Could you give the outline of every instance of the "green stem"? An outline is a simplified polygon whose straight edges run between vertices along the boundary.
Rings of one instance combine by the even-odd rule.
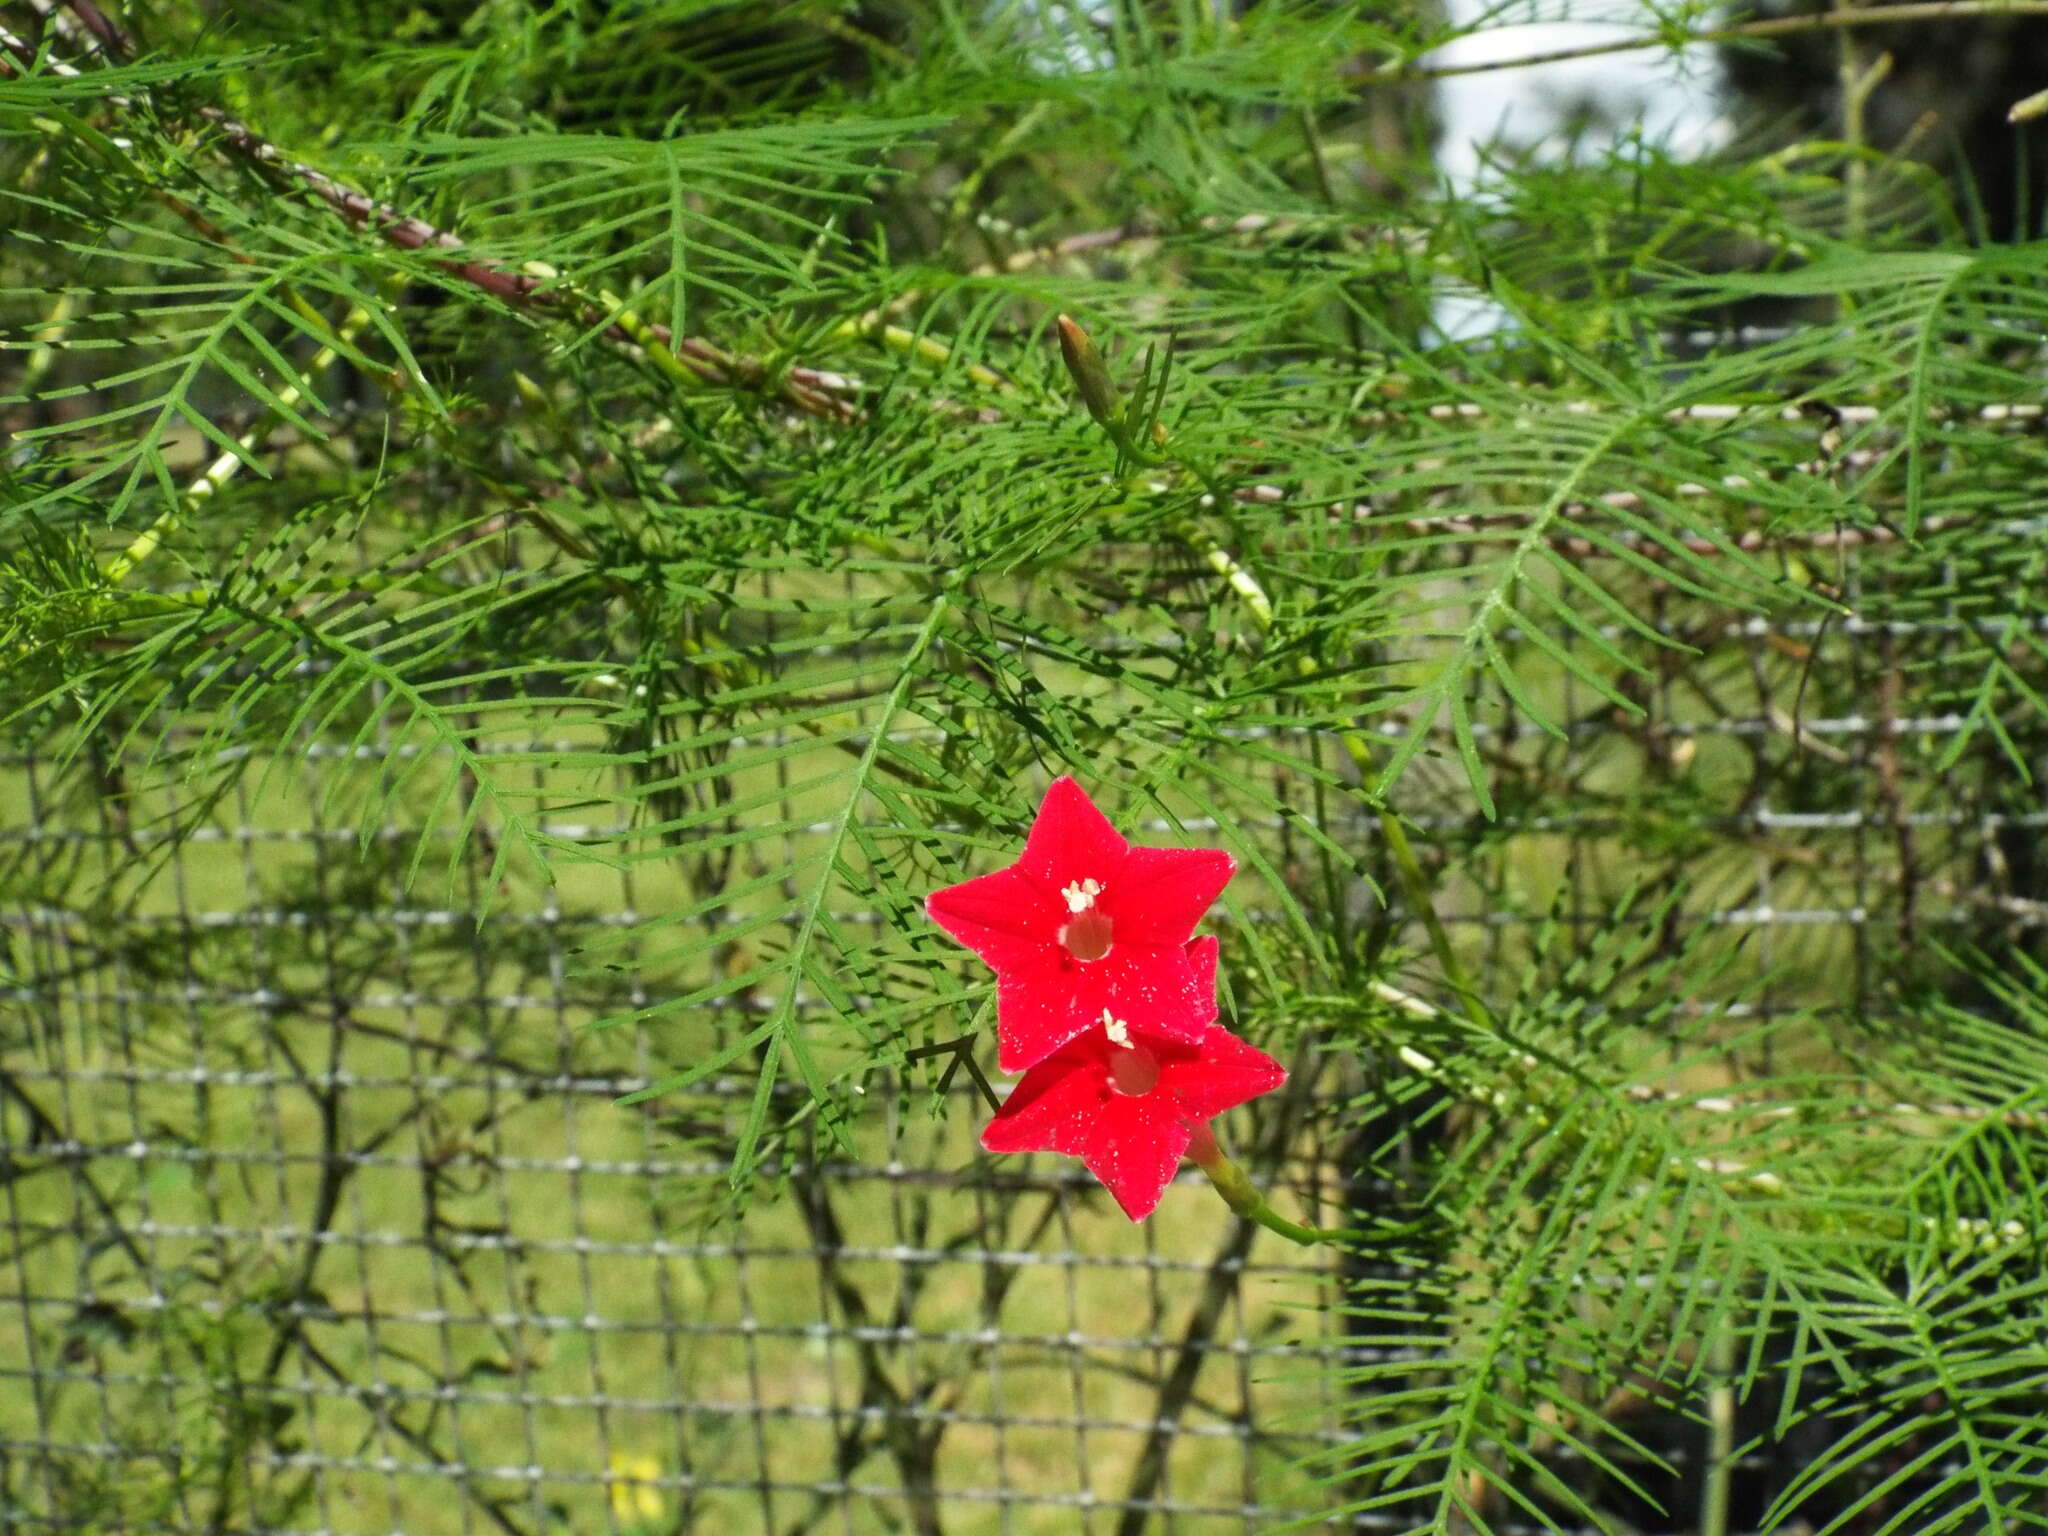
[[[1064,314],[1057,319],[1063,358],[1090,414],[1125,459],[1148,468],[1177,468],[1195,477],[1215,507],[1227,506],[1230,493],[1219,478],[1203,466],[1164,451],[1164,434],[1153,429],[1155,446],[1148,446],[1127,416],[1115,410],[1115,391],[1103,359],[1084,329]],[[1434,957],[1466,1016],[1482,1027],[1488,1024],[1487,1010],[1436,909],[1434,887],[1397,815],[1381,803],[1374,810],[1407,906],[1421,924]],[[1258,579],[1194,518],[1179,523],[1176,531],[1244,602],[1262,636],[1270,637],[1277,624],[1275,606]],[[1378,761],[1366,732],[1354,722],[1348,722],[1336,733],[1369,795]],[[1305,679],[1320,676],[1321,666],[1305,653],[1297,658],[1296,669]]]
[[[59,293],[48,315],[28,332],[34,343],[27,357],[18,386],[19,393],[25,397],[33,395],[53,365],[64,343],[76,310],[75,293],[68,289]]]
[[[1893,61],[1890,52],[1883,52],[1866,69],[1854,34],[1845,26],[1838,34],[1838,76],[1843,115],[1842,135],[1851,152],[1845,171],[1846,225],[1849,240],[1859,242],[1865,237],[1868,211],[1868,165],[1864,155],[1866,136],[1867,108],[1871,96],[1890,72]],[[1854,0],[1838,0],[1838,9],[1845,12],[1853,8]]]
[[[1374,810],[1408,906],[1420,922],[1445,979],[1460,999],[1464,1011],[1477,1023],[1484,1023],[1484,1006],[1436,910],[1433,886],[1398,816],[1383,805]],[[1262,635],[1270,636],[1275,624],[1274,606],[1257,579],[1207,532],[1191,525],[1182,534],[1205,560],[1240,595]],[[1378,766],[1367,734],[1354,723],[1338,730],[1339,740],[1360,775],[1362,785],[1369,786]],[[1306,679],[1316,677],[1321,669],[1313,658],[1303,654],[1297,661],[1297,672]]]
[[[109,586],[121,585],[137,566],[147,560],[187,515],[219,492],[246,462],[242,455],[224,451],[187,487],[181,497],[139,533],[122,553],[109,560],[101,572]],[[277,398],[286,409],[296,406],[306,393],[305,385],[330,367],[350,341],[369,323],[370,315],[358,305],[347,314],[334,341],[322,347],[309,361],[299,381],[287,384],[277,391]],[[236,441],[246,454],[266,437],[279,415],[274,407]]]
[[[1241,1218],[1254,1223],[1304,1246],[1338,1242],[1358,1235],[1347,1230],[1315,1227],[1294,1222],[1273,1211],[1239,1165],[1225,1154],[1208,1124],[1197,1124],[1187,1154],[1201,1167],[1228,1206]]]
[[[886,347],[941,367],[949,365],[954,359],[953,349],[940,339],[891,323],[878,311],[842,323],[831,332],[832,340],[871,339]],[[999,373],[983,364],[968,361],[963,367],[965,374],[976,383],[993,390],[1004,389],[1009,382]]]
[[[1725,1317],[1716,1322],[1709,1347],[1710,1386],[1706,1397],[1709,1433],[1699,1528],[1700,1536],[1726,1536],[1730,1528],[1731,1488],[1736,1456],[1735,1388],[1732,1379],[1734,1364],[1734,1341]]]

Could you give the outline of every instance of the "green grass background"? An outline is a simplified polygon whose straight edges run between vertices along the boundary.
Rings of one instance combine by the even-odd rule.
[[[0,1111],[15,1175],[7,1185],[0,1410],[13,1498],[66,1529],[259,1521],[348,1532],[488,1529],[476,1500],[496,1500],[523,1529],[906,1529],[900,1466],[879,1448],[842,1467],[838,1437],[860,1404],[860,1344],[826,1287],[796,1200],[766,1192],[736,1224],[704,1225],[730,1092],[620,1109],[611,1096],[727,1028],[708,1013],[660,1026],[661,1039],[584,1027],[618,1004],[577,953],[603,917],[683,898],[658,872],[575,868],[553,892],[512,884],[479,930],[468,918],[477,892],[401,890],[404,836],[360,844],[333,817],[351,790],[330,759],[300,777],[246,778],[175,851],[155,840],[171,791],[102,799],[90,781],[19,763],[0,777],[0,823],[16,830],[8,865],[9,1078],[74,1145],[46,1147],[20,1096]],[[976,1109],[958,1094],[942,1119],[922,1091],[875,1105],[830,1196],[849,1251],[836,1269],[866,1300],[881,1366],[906,1393],[966,1378],[932,1470],[946,1531],[1113,1529],[1113,1516],[1076,1501],[1120,1499],[1227,1224],[1213,1194],[1186,1183],[1147,1227],[1131,1227],[1102,1193],[1038,1159],[1035,1189],[1005,1197],[974,1186]],[[1332,1345],[1317,1259],[1261,1233],[1204,1356],[1159,1495],[1169,1507],[1314,1511],[1315,1492],[1287,1463],[1331,1422],[1309,1351]],[[307,1339],[340,1380],[288,1350],[269,1393],[259,1389],[282,1316],[303,1281]],[[330,1131],[352,1157],[310,1272],[306,1228],[322,1205]],[[111,1241],[86,1179],[107,1195],[144,1264]],[[1242,1515],[1162,1514],[1175,1531],[1242,1529]],[[607,1498],[607,1473],[655,1478],[649,1493]],[[389,1427],[395,1415],[439,1448],[441,1467]],[[993,1277],[1020,1265],[1019,1277],[992,1306]],[[290,1421],[258,1434],[265,1401]]]

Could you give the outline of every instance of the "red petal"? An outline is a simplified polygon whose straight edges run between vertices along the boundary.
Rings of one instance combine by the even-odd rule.
[[[1039,883],[1052,899],[1069,883],[1090,878],[1106,884],[1117,874],[1130,848],[1072,777],[1063,776],[1053,781],[1041,804],[1017,867]]]
[[[999,975],[998,996],[999,1066],[1006,1074],[1027,1070],[1100,1023],[1105,1010],[1136,1032],[1164,1040],[1198,1044],[1217,1015],[1214,977],[1199,978],[1185,948],[1155,949],[1119,945],[1101,961],[1079,962],[1056,947],[1045,952],[1053,957]]]
[[[1187,1124],[1159,1113],[1160,1096],[1126,1097],[1112,1092],[1086,1131],[1089,1145],[1079,1153],[1088,1169],[1107,1187],[1127,1216],[1134,1222],[1151,1215],[1174,1177],[1193,1134]]]
[[[1150,1097],[1171,1094],[1191,1117],[1204,1121],[1281,1086],[1288,1074],[1276,1059],[1246,1043],[1219,1025],[1207,1031],[1196,1057],[1163,1060],[1159,1086]]]
[[[1064,904],[1013,866],[933,892],[926,900],[927,913],[935,923],[1000,973],[1048,963],[1056,958],[1058,929],[1064,918]]]
[[[1091,968],[1067,958],[1063,969],[1059,960],[999,975],[998,996],[999,1070],[1010,1074],[1031,1069],[1101,1019],[1100,989],[1087,986],[1082,979]]]
[[[982,1147],[991,1152],[1045,1151],[1078,1157],[1104,1184],[1133,1222],[1150,1215],[1173,1178],[1192,1134],[1178,1118],[1171,1100],[1157,1093],[1136,1097],[1119,1094],[1110,1086],[1103,1045],[1090,1043],[1073,1046],[1029,1071],[982,1133]]]
[[[1198,922],[1236,871],[1235,861],[1223,851],[1139,847],[1130,849],[1113,883],[1107,889],[1100,905],[1113,919],[1117,941],[1150,945],[1183,945]]]
[[[1106,1070],[1072,1053],[1062,1053],[1027,1071],[995,1115],[983,1128],[980,1141],[985,1150],[995,1153],[1058,1150],[1055,1143],[1063,1127],[1094,1114],[1106,1079]]]
[[[1154,948],[1118,944],[1106,958],[1081,968],[1089,993],[1082,1002],[1093,1009],[1085,1017],[1088,1022],[1098,1021],[1104,1008],[1140,1033],[1193,1043],[1201,1040],[1218,1012],[1213,971],[1203,981],[1184,947]]]
[[[1198,985],[1207,993],[1213,995],[1216,989],[1220,942],[1214,937],[1205,935],[1188,942],[1185,952]]]

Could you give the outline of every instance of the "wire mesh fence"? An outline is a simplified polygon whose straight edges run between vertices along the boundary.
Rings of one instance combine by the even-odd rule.
[[[589,1024],[649,998],[630,954],[590,966],[584,949],[666,898],[632,870],[579,869],[555,887],[494,889],[490,838],[468,839],[441,901],[408,880],[417,841],[443,839],[470,814],[459,798],[433,824],[361,829],[337,811],[384,756],[414,747],[304,741],[291,777],[248,768],[216,790],[137,779],[119,753],[60,763],[29,753],[1,762],[0,1213],[0,1525],[11,1531],[950,1531],[1250,1532],[1317,1515],[1331,1500],[1297,1461],[1340,1440],[1359,1406],[1334,1399],[1326,1363],[1362,1348],[1346,1335],[1341,1262],[1291,1248],[1189,1191],[1135,1229],[1070,1165],[977,1159],[978,1102],[959,1084],[943,1117],[916,1071],[876,1089],[851,1151],[814,1163],[785,1148],[771,1167],[779,1190],[736,1223],[707,1226],[744,1073],[675,1100],[615,1105],[672,1060],[673,1044]],[[1481,742],[1504,787],[1499,821],[1473,816],[1453,771],[1418,765],[1416,821],[1449,868],[1447,916],[1489,979],[1510,977],[1542,924],[1594,929],[1627,883],[1679,890],[1670,922],[1724,928],[1765,984],[1726,1007],[1733,1015],[1860,1001],[1909,940],[2037,929],[2048,912],[2031,871],[2044,813],[1981,740],[1952,755],[1964,712],[1902,713],[1905,700],[1943,699],[1943,669],[1972,646],[1972,615],[1951,595],[1909,619],[1709,623],[1653,589],[1653,621],[1686,639],[1629,715],[1564,687],[1562,738],[1515,731],[1510,710],[1480,711]],[[1303,1208],[1332,1217],[1384,1193],[1362,1178],[1364,1132],[1326,1113],[1371,1092],[1381,1068],[1306,1046],[1289,1085],[1238,1128],[1249,1162]],[[1740,1451],[1729,1405],[1644,1403],[1633,1429],[1670,1467],[1655,1509],[1617,1504],[1638,1528],[1690,1529],[1703,1484]],[[1750,1521],[1797,1467],[1749,1456],[1736,1512]],[[1884,569],[1838,553],[1849,608]],[[725,1039],[746,1017],[745,997],[692,1024]],[[1345,1528],[1401,1528],[1398,1507]]]
[[[413,1530],[1015,1528],[1020,1506],[1241,1528],[1274,1512],[1272,1481],[1322,1414],[1277,1427],[1253,1382],[1306,1351],[1339,1347],[1308,1303],[1321,1271],[1210,1217],[1132,1231],[1063,1168],[972,1172],[969,1114],[935,1123],[912,1085],[863,1132],[860,1159],[779,1168],[787,1194],[705,1238],[690,1217],[724,1162],[692,1146],[718,1142],[734,1080],[677,1108],[615,1109],[611,1100],[649,1080],[645,1045],[581,1028],[622,1001],[570,980],[571,956],[594,929],[632,919],[630,885],[489,916],[414,904],[402,886],[411,829],[367,846],[320,815],[333,776],[361,769],[314,751],[302,794],[264,796],[248,778],[175,847],[156,842],[150,798],[112,794],[118,763],[64,782],[35,759],[9,762],[9,1029],[4,1126],[7,1167],[6,1520],[17,1529]]]

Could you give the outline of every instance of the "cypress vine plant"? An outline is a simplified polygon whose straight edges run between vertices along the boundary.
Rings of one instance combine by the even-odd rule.
[[[1347,1251],[1346,1434],[1310,1463],[1334,1507],[1417,1529],[1732,1524],[1732,1456],[1798,1446],[1802,1465],[1743,1518],[1848,1531],[2016,1530],[2048,1523],[2044,1292],[2040,788],[2048,704],[2040,414],[2048,245],[1975,245],[1940,184],[1851,140],[1746,146],[1686,162],[1645,141],[1495,168],[1470,198],[1434,183],[1428,92],[1453,29],[1429,6],[888,3],[237,6],[37,0],[0,7],[0,715],[18,745],[186,788],[141,863],[304,743],[381,750],[326,812],[364,833],[413,826],[404,875],[475,916],[597,865],[644,871],[673,895],[578,957],[639,989],[604,1025],[641,1031],[665,1063],[651,1097],[743,1084],[720,1217],[739,1221],[809,1156],[856,1146],[872,1088],[922,1079],[937,1048],[996,1064],[996,990],[925,916],[927,898],[1014,862],[1048,783],[1072,775],[1128,840],[1234,859],[1208,950],[1233,1040],[1351,1085],[1332,1116],[1365,1199],[1326,1227],[1215,1159],[1233,1207]],[[1802,881],[1814,908],[1851,901],[1799,827],[1858,816],[1854,921],[1764,952],[1743,922]],[[1917,21],[1921,6],[1761,19],[1646,10],[1629,49]],[[1643,1429],[1651,1410],[1696,1417],[1709,1463]],[[1453,342],[1433,322],[1447,300],[1489,305],[1489,333]],[[752,1023],[720,1035],[703,1011],[738,1000]],[[1846,749],[1815,721],[1862,721]]]

